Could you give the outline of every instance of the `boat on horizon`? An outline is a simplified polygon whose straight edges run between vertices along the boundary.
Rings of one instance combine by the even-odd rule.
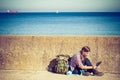
[[[58,9],[56,12],[57,13],[59,13]]]
[[[17,11],[15,10],[7,10],[7,13],[17,13]]]

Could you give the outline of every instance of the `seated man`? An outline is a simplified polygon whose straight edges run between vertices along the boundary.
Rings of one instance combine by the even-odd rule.
[[[80,51],[71,58],[70,64],[70,68],[72,72],[72,74],[81,74],[80,70],[84,70],[86,72],[81,73],[84,74],[82,75],[89,76],[91,72],[92,73],[94,74],[92,75],[101,76],[104,74],[101,72],[99,72],[95,69],[97,69],[97,66],[93,66],[90,61],[87,57],[89,52],[90,52],[90,48],[88,46],[84,46]]]

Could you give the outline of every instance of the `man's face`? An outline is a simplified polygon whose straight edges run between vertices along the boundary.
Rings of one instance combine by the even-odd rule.
[[[86,57],[87,57],[89,52],[86,52],[82,51],[83,56]]]

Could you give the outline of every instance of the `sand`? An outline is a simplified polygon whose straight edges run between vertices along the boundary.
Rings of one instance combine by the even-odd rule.
[[[120,74],[114,74],[106,73],[102,76],[101,77],[99,76],[87,76],[73,75],[67,75],[57,74],[46,71],[38,71],[34,70],[36,71],[30,70],[0,70],[0,80],[120,80]]]

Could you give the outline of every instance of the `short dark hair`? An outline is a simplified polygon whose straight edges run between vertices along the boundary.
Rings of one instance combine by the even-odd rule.
[[[88,46],[84,46],[82,49],[82,51],[86,52],[90,52],[90,48]]]

